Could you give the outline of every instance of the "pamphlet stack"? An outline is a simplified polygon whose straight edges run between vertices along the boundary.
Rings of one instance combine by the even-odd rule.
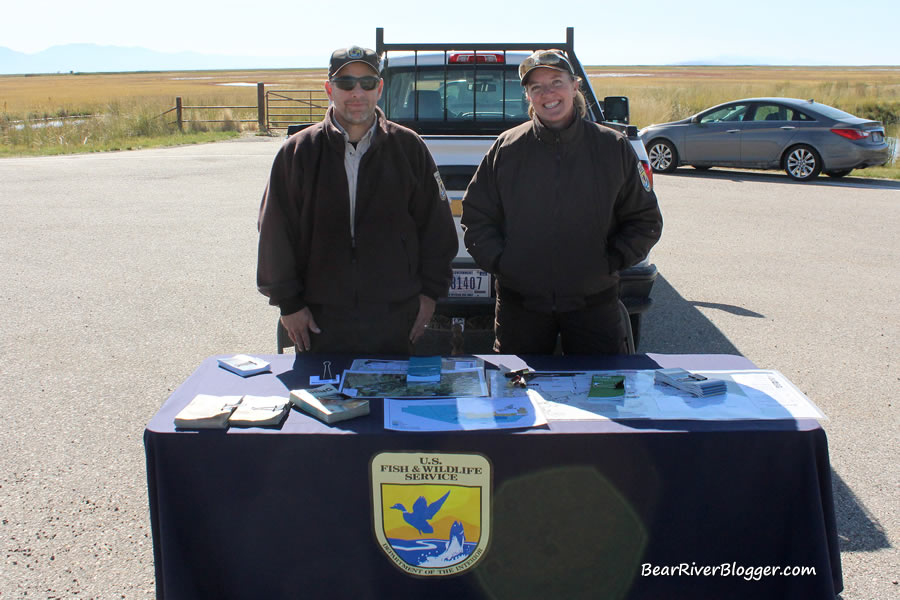
[[[655,383],[668,385],[697,397],[705,397],[724,394],[726,391],[726,382],[716,379],[710,379],[702,375],[696,374],[680,368],[656,369],[655,376]]]

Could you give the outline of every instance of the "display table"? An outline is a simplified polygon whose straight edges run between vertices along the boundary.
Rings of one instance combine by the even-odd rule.
[[[339,356],[271,355],[272,372],[241,379],[208,358],[172,395],[148,425],[144,435],[158,598],[337,599],[574,599],[578,598],[689,599],[791,598],[832,600],[842,587],[826,434],[814,420],[726,421],[552,421],[547,428],[446,433],[402,433],[384,430],[381,400],[372,400],[372,415],[328,426],[294,409],[280,428],[230,429],[226,431],[175,431],[172,418],[196,395],[287,395],[290,389],[309,387],[309,375],[322,375],[322,359],[330,359],[335,373],[349,366],[352,358]],[[490,546],[475,568],[454,577],[418,578],[399,570],[381,551],[374,536],[369,468],[373,456],[384,451],[480,453],[493,465],[493,499]],[[573,370],[683,368],[698,370],[755,368],[746,358],[727,355],[649,355],[608,357],[527,357],[529,364],[538,369]]]

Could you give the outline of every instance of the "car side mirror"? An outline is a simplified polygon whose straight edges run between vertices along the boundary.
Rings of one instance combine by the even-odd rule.
[[[627,97],[604,97],[603,107],[605,120],[611,122],[629,124],[629,105]]]
[[[691,123],[695,124],[699,124],[700,122],[700,117],[699,115],[695,115],[695,116],[691,118]]]

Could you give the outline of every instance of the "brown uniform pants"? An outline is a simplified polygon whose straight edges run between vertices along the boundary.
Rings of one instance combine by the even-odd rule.
[[[506,292],[501,287],[497,294],[494,351],[506,354],[554,354],[559,336],[564,354],[627,354],[626,331],[619,309],[617,295],[604,294],[602,299],[589,299],[588,305],[581,309],[563,312],[538,312],[525,308],[518,294]]]
[[[354,306],[320,305],[309,305],[317,324],[321,330],[321,334],[311,334],[311,352],[320,353],[383,354],[410,355],[411,351],[409,335],[418,313],[419,301],[418,295],[407,301],[388,304],[366,304]]]

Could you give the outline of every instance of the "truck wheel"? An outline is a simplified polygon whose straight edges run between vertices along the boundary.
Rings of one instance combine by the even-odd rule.
[[[817,152],[811,147],[807,145],[798,145],[789,149],[785,155],[783,161],[784,169],[788,176],[797,181],[808,181],[817,177],[821,171],[822,167],[822,162]]]
[[[670,173],[676,169],[678,164],[677,152],[672,144],[665,140],[654,140],[648,148],[648,155],[653,171],[657,172]]]

